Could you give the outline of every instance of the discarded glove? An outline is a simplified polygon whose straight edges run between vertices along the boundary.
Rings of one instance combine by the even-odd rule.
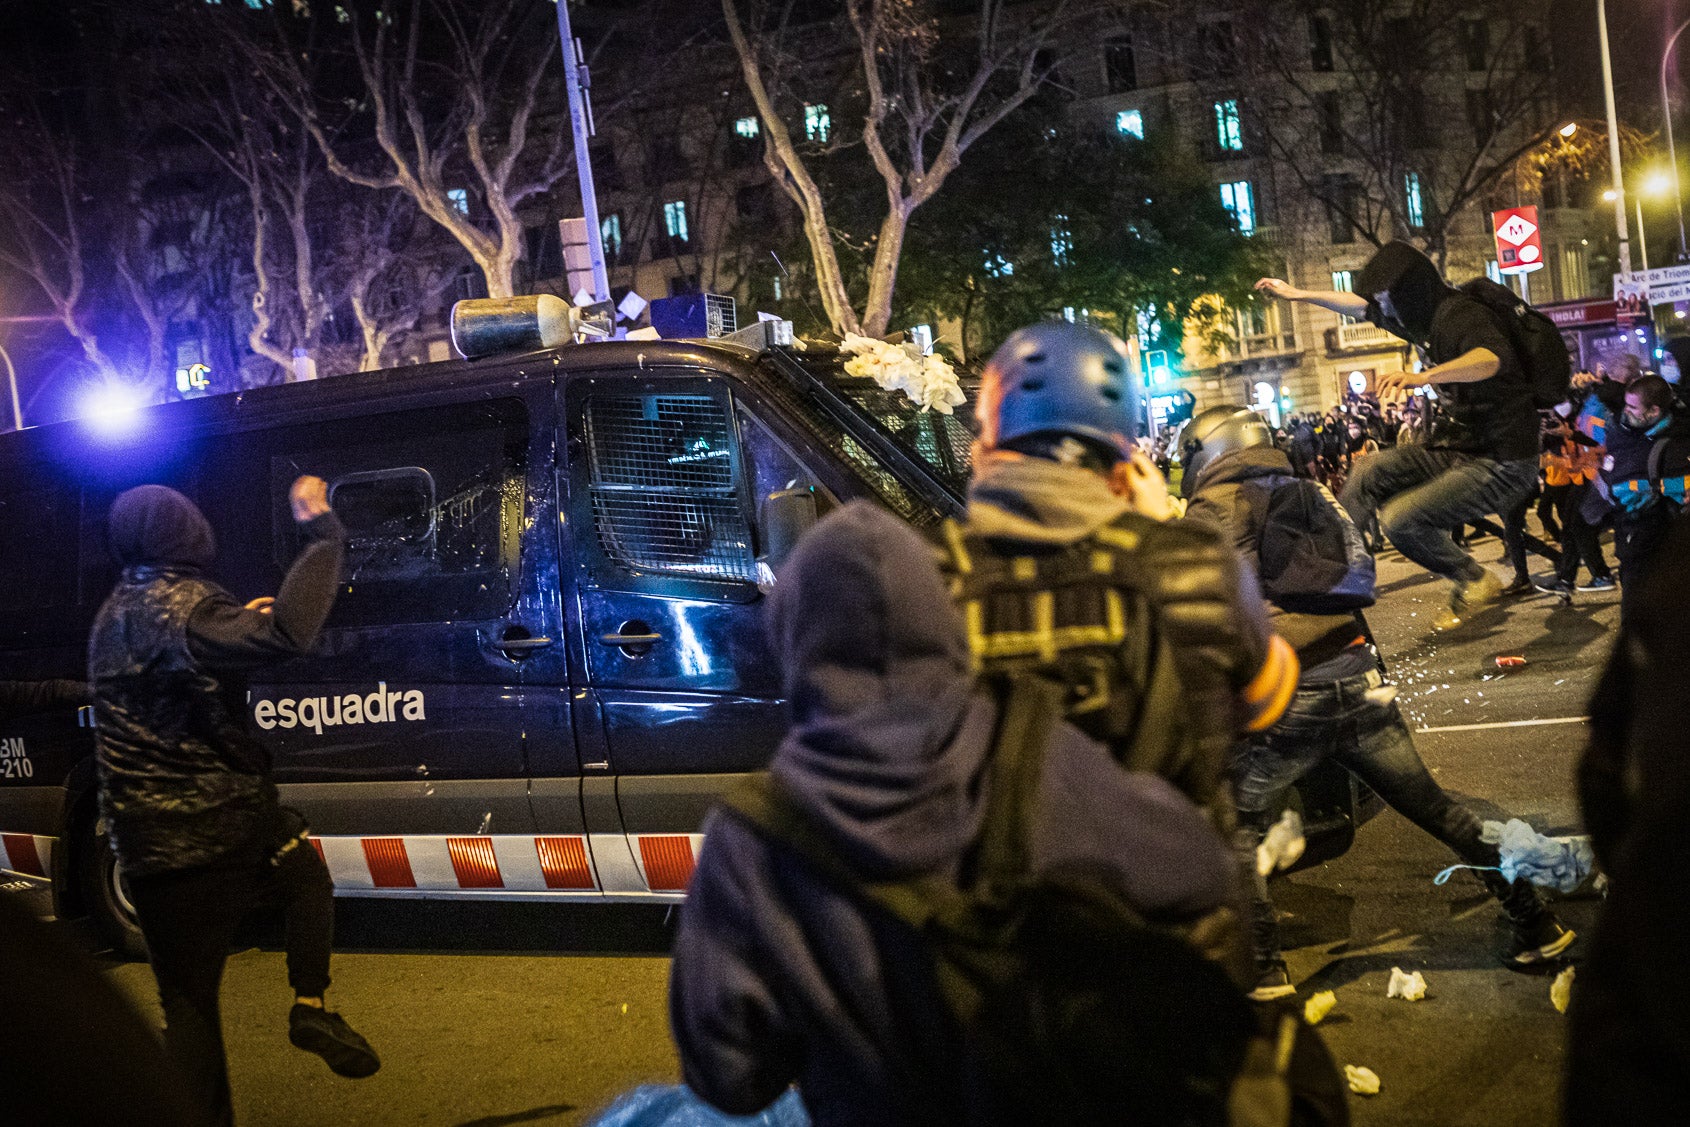
[[[1398,967],[1393,967],[1387,989],[1387,998],[1401,998],[1406,1001],[1414,1002],[1424,999],[1426,992],[1426,983],[1420,971],[1405,973]]]
[[[1277,869],[1290,868],[1302,855],[1306,846],[1301,817],[1296,811],[1288,808],[1268,831],[1257,850],[1257,868],[1260,875],[1265,877]]]
[[[1314,994],[1307,999],[1304,1008],[1304,1018],[1306,1023],[1311,1026],[1316,1025],[1336,1007],[1336,997],[1334,991],[1323,991]]]
[[[1378,1094],[1381,1085],[1380,1078],[1371,1070],[1363,1066],[1345,1065],[1344,1070],[1347,1083],[1351,1092],[1359,1095],[1370,1096]]]

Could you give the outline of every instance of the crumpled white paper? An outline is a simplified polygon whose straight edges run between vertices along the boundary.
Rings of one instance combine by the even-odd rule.
[[[1344,1065],[1345,1077],[1351,1092],[1359,1095],[1370,1096],[1378,1094],[1381,1084],[1380,1077],[1370,1069],[1363,1066]]]
[[[846,333],[840,351],[850,357],[843,369],[850,376],[872,378],[884,389],[901,391],[924,410],[931,409],[947,415],[953,414],[954,408],[966,402],[955,371],[942,356],[924,355],[918,347],[909,343],[900,345],[852,333]]]
[[[1393,967],[1387,989],[1387,998],[1401,998],[1406,1001],[1413,1002],[1423,999],[1426,993],[1426,983],[1420,971],[1405,973],[1398,967]]]
[[[1304,1010],[1305,1022],[1311,1026],[1316,1025],[1336,1007],[1336,997],[1334,991],[1323,991],[1311,995],[1305,1003]]]
[[[1588,836],[1549,837],[1538,833],[1521,819],[1510,819],[1506,824],[1487,820],[1482,827],[1481,840],[1498,845],[1501,858],[1499,866],[1503,876],[1511,881],[1522,876],[1538,886],[1554,888],[1563,893],[1572,893],[1589,877],[1596,864]]]
[[[1259,874],[1265,877],[1277,869],[1289,869],[1302,855],[1306,847],[1302,820],[1296,811],[1288,808],[1268,831],[1257,849],[1256,863]]]
[[[1572,987],[1575,977],[1575,967],[1568,966],[1558,974],[1551,985],[1550,996],[1552,1003],[1558,1012],[1565,1014],[1569,1006]]]

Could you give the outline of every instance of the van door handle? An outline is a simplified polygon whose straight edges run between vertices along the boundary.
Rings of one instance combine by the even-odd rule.
[[[502,639],[495,643],[495,648],[504,651],[516,651],[520,652],[540,649],[553,644],[553,639],[548,637],[528,637],[524,638],[516,638]]]
[[[626,633],[608,633],[600,636],[601,643],[610,646],[626,646],[649,645],[662,641],[662,635],[655,633],[644,633],[640,634]]]

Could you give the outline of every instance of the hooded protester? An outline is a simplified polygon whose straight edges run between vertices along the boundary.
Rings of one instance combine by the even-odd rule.
[[[904,923],[850,895],[791,846],[775,843],[736,816],[716,812],[705,823],[706,838],[672,955],[671,1021],[686,1083],[706,1101],[731,1114],[755,1114],[795,1082],[816,1125],[958,1123],[967,1098],[960,1029],[947,1015],[929,951]],[[853,503],[825,518],[798,544],[769,600],[769,637],[783,667],[793,726],[771,762],[772,782],[792,798],[833,856],[860,882],[895,882],[927,877],[960,882],[986,815],[989,759],[1000,709],[997,698],[976,689],[963,624],[949,602],[930,547],[895,518],[865,503]],[[1122,771],[1103,749],[1064,724],[1055,727],[1045,750],[1028,820],[1029,870],[1035,875],[1066,866],[1094,874],[1153,924],[1181,925],[1231,915],[1236,872],[1223,845],[1194,806],[1161,778]]]
[[[1399,240],[1381,249],[1355,277],[1353,293],[1301,290],[1278,278],[1262,278],[1255,288],[1283,300],[1308,302],[1347,316],[1366,319],[1419,348],[1430,363],[1423,371],[1386,373],[1377,380],[1380,396],[1400,394],[1423,384],[1436,389],[1435,412],[1424,444],[1400,445],[1365,461],[1346,483],[1340,501],[1359,526],[1376,511],[1385,534],[1405,557],[1454,583],[1448,606],[1434,621],[1434,628],[1448,630],[1501,597],[1503,583],[1452,538],[1452,528],[1513,509],[1530,493],[1537,476],[1539,426],[1530,378],[1505,327],[1483,302],[1448,285],[1424,253]]]
[[[244,605],[204,575],[216,555],[213,531],[193,501],[166,486],[143,485],[118,496],[109,515],[109,538],[123,575],[95,619],[89,646],[89,673],[94,699],[100,808],[147,944],[167,1023],[165,1042],[209,1122],[227,1124],[233,1119],[218,1002],[219,981],[229,945],[242,918],[261,901],[280,901],[286,914],[289,979],[297,997],[289,1019],[291,1042],[320,1055],[341,1076],[369,1076],[380,1064],[367,1042],[323,1006],[332,945],[333,885],[322,859],[307,844],[303,818],[279,805],[268,752],[244,727],[245,676],[250,670],[309,651],[332,607],[339,581],[344,535],[320,478],[301,477],[289,492],[292,513],[308,541],[275,596]]]
[[[1300,509],[1284,491],[1302,489],[1286,456],[1272,446],[1265,422],[1245,406],[1219,406],[1195,416],[1183,430],[1180,441],[1189,519],[1217,526],[1257,570],[1270,600],[1293,601],[1290,590],[1302,595],[1293,608],[1270,603],[1273,628],[1295,646],[1302,671],[1292,703],[1278,725],[1250,738],[1239,750],[1229,770],[1239,817],[1234,846],[1252,889],[1252,942],[1257,982],[1251,996],[1261,1002],[1295,993],[1280,945],[1276,912],[1256,858],[1284,790],[1324,760],[1334,760],[1370,787],[1389,805],[1479,870],[1482,881],[1504,908],[1512,929],[1503,962],[1520,968],[1559,958],[1575,938],[1544,905],[1529,880],[1506,881],[1495,869],[1500,864],[1497,844],[1482,841],[1482,819],[1467,802],[1444,791],[1421,760],[1358,609],[1319,606],[1317,589],[1360,594],[1347,603],[1372,602],[1375,571],[1361,549],[1347,553],[1332,542],[1331,559],[1309,560],[1310,549],[1330,542],[1320,531],[1350,522],[1332,494],[1320,488],[1319,504]],[[1287,540],[1302,545],[1301,554],[1280,551]],[[1276,538],[1269,531],[1275,521],[1286,535]]]
[[[1165,481],[1135,442],[1142,415],[1124,344],[1109,333],[1082,325],[1054,321],[1017,330],[1001,345],[984,370],[976,411],[980,424],[964,523],[946,525],[952,591],[969,625],[969,644],[977,667],[989,672],[1036,672],[1066,687],[1068,720],[1109,747],[1123,765],[1168,777],[1200,806],[1213,807],[1218,825],[1231,821],[1220,773],[1235,737],[1270,726],[1288,704],[1297,676],[1293,652],[1270,631],[1255,578],[1211,529],[1176,524]]]

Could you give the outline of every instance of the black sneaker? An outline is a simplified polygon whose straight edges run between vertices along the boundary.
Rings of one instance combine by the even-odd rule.
[[[1284,962],[1280,961],[1261,971],[1254,989],[1249,992],[1248,997],[1254,1002],[1268,1002],[1294,995],[1296,991],[1289,978],[1288,968]]]
[[[1531,585],[1539,592],[1564,596],[1572,593],[1573,585],[1552,573],[1533,576]]]
[[[1517,968],[1529,968],[1557,960],[1574,942],[1577,933],[1564,927],[1552,912],[1544,911],[1533,923],[1513,923],[1511,938],[1503,957],[1504,963]]]
[[[365,1038],[358,1034],[336,1013],[296,1003],[289,1013],[289,1040],[294,1046],[321,1056],[333,1072],[343,1077],[360,1078],[371,1076],[381,1067],[379,1059]]]
[[[1532,592],[1536,589],[1531,579],[1523,575],[1517,575],[1510,583],[1503,587],[1499,593],[1501,597],[1508,598],[1517,597]]]

